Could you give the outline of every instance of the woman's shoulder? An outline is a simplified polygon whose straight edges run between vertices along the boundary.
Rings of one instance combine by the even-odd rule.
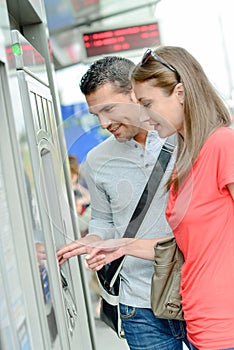
[[[222,155],[224,156],[228,154],[232,155],[233,157],[234,149],[234,131],[232,128],[228,127],[221,127],[217,129],[208,137],[208,138],[203,147],[202,146],[201,154],[205,154],[210,155],[213,160],[215,155],[219,157]]]
[[[217,145],[225,143],[226,144],[231,143],[231,145],[234,141],[234,129],[233,129],[230,127],[221,127],[217,129],[210,135],[210,136],[207,141],[208,144],[213,145]]]
[[[234,135],[234,129],[230,127],[221,127],[217,129],[216,129],[212,135],[219,137],[222,137],[230,135],[232,138]]]

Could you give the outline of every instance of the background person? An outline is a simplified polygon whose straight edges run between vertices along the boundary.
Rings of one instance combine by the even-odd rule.
[[[98,242],[110,238],[118,238],[122,237],[156,161],[165,140],[161,139],[156,131],[150,130],[149,124],[140,122],[140,107],[133,92],[129,76],[134,67],[133,63],[126,59],[118,57],[106,57],[93,63],[83,77],[80,86],[88,104],[90,112],[97,116],[102,127],[113,135],[88,153],[85,168],[85,175],[90,193],[92,214],[89,229],[89,233],[85,238],[70,244],[61,249],[57,254],[61,264],[72,256],[89,252],[89,246],[93,241]],[[148,349],[155,350],[182,350],[182,341],[186,341],[185,322],[163,320],[155,317],[150,306],[150,298],[151,278],[154,270],[152,262],[134,257],[127,257],[121,272],[120,309],[124,331],[130,350]],[[152,203],[138,232],[137,236],[143,238],[163,237],[172,234],[165,217],[165,209],[167,198],[164,187],[173,166],[173,159],[172,159]]]
[[[74,191],[76,209],[78,217],[80,231],[82,236],[86,235],[88,233],[88,229],[89,223],[91,216],[90,199],[90,195],[88,189],[83,186],[83,185],[79,183],[79,163],[76,156],[74,155],[69,155],[69,160],[71,176],[72,185],[73,193]]]
[[[230,129],[231,121],[229,113],[223,102],[215,91],[197,60],[184,49],[177,47],[163,46],[154,51],[148,50],[132,74],[133,86],[137,99],[145,108],[145,112],[151,124],[158,132],[161,137],[166,137],[177,131],[178,135],[178,152],[174,170],[167,183],[170,193],[166,213],[168,221],[174,233],[179,247],[184,255],[185,261],[182,271],[181,288],[182,304],[187,327],[188,337],[191,343],[191,349],[207,350],[228,349],[234,349],[234,300],[233,296],[234,284],[234,130]],[[99,248],[95,247],[86,261],[91,269],[99,269],[105,264],[123,255],[131,255],[154,260],[153,246],[157,240],[127,240],[121,239],[117,248],[117,241],[107,241]]]

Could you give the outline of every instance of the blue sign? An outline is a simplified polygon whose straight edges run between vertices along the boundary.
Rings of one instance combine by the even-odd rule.
[[[63,105],[61,106],[63,122],[63,128],[64,130],[67,148],[68,155],[76,155],[80,164],[84,161],[88,152],[94,147],[105,140],[110,135],[108,131],[104,130],[101,128],[97,118],[89,113],[87,105],[84,101],[80,103],[68,105]]]

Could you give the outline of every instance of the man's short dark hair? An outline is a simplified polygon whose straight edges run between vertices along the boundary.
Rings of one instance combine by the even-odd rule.
[[[108,83],[112,84],[115,88],[117,92],[125,94],[129,93],[131,89],[131,83],[130,76],[132,71],[135,66],[133,62],[128,59],[122,57],[112,56],[107,56],[94,62],[83,76],[80,82],[80,89],[84,95],[88,95],[95,91],[104,84]]]

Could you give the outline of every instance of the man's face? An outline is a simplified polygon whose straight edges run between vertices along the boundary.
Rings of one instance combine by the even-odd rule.
[[[134,95],[131,96],[130,93],[126,95],[116,92],[114,88],[110,83],[106,83],[94,92],[86,96],[86,100],[88,104],[90,113],[95,114],[98,118],[102,128],[106,129],[114,135],[118,141],[122,142],[134,137],[139,133],[140,127],[140,105],[133,101]]]

